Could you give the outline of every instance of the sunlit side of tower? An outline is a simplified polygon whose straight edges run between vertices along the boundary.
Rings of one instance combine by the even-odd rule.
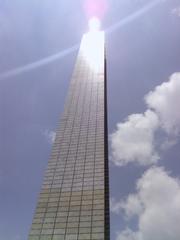
[[[56,133],[56,138],[53,147],[52,152],[44,178],[33,221],[28,240],[109,240],[109,196],[108,173],[108,153],[107,130],[106,75],[106,66],[104,46],[104,33],[100,31],[92,24],[91,31],[84,35],[81,44],[71,81],[63,115]]]

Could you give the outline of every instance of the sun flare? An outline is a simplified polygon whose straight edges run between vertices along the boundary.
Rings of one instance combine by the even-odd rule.
[[[100,29],[101,24],[99,19],[96,17],[94,17],[90,19],[89,22],[89,31],[91,32],[94,31],[92,32],[96,31],[99,31]]]
[[[97,73],[97,72],[101,72],[103,67],[104,51],[104,32],[100,30],[100,22],[98,18],[93,17],[93,18],[89,20],[89,30],[83,37],[81,47],[81,52],[83,55],[86,62],[90,68],[92,72]]]

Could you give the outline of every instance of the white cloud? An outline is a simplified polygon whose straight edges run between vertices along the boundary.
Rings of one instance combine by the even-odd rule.
[[[179,221],[180,223],[180,183],[178,179],[172,177],[162,168],[156,167],[152,167],[144,173],[141,179],[138,180],[137,184],[136,193],[131,195],[124,201],[124,205],[121,204],[122,208],[125,212],[126,217],[131,217],[136,216],[138,219],[138,230],[135,232],[129,229],[126,230],[118,234],[117,240],[171,240],[179,240],[180,234]]]
[[[46,130],[42,132],[44,133],[43,134],[46,138],[49,144],[53,144],[55,140],[56,134],[54,131]]]
[[[160,146],[160,149],[163,151],[170,149],[172,146],[176,145],[177,141],[174,137],[172,138],[168,137],[170,138],[167,137],[162,143]]]
[[[122,201],[121,204],[121,209],[123,209],[124,210],[126,214],[126,218],[129,219],[137,215],[140,215],[141,214],[143,210],[143,206],[140,200],[138,195],[130,194],[127,201]]]
[[[178,16],[179,18],[180,16],[180,7],[179,7],[172,9],[171,13],[174,15]]]
[[[111,198],[110,201],[110,210],[112,213],[119,214],[119,212],[120,212],[122,207],[122,203],[121,202],[117,202],[114,198]]]
[[[148,107],[146,112],[141,114],[134,114],[130,115],[124,123],[117,124],[117,130],[111,135],[112,157],[113,162],[117,165],[122,166],[132,162],[138,163],[140,165],[147,165],[156,164],[159,158],[158,151],[164,151],[166,150],[176,143],[180,134],[180,112],[178,109],[178,105],[180,102],[180,73],[174,73],[170,78],[168,82],[165,82],[158,86],[152,91],[145,96],[145,100]],[[158,130],[161,130],[163,133],[160,138],[156,138]]]
[[[135,215],[136,212],[137,216],[139,214],[142,212],[142,207],[141,203],[138,198],[138,197],[132,194],[131,193],[128,197],[128,201],[123,201],[123,200],[118,202],[113,198],[110,199],[110,209],[112,213],[117,214],[118,214],[124,210],[125,210],[126,214],[126,218],[129,219]]]
[[[127,229],[123,231],[119,234],[118,233],[117,240],[141,240],[141,238],[138,238],[138,233],[137,232],[133,232],[131,229],[127,228]]]
[[[147,104],[149,108],[153,109],[158,115],[162,124],[163,128],[165,129],[168,134],[179,134],[180,132],[180,112],[177,107],[180,102],[180,73],[176,73],[171,76],[169,81],[162,84],[156,87],[155,90],[150,92],[145,98]]]
[[[126,122],[117,124],[117,131],[112,134],[111,138],[113,161],[115,164],[120,166],[125,165],[130,162],[136,162],[142,165],[149,165],[157,162],[159,157],[155,150],[154,137],[155,132],[159,126],[159,120],[157,116],[153,111],[148,110],[143,114],[133,114],[128,117]]]

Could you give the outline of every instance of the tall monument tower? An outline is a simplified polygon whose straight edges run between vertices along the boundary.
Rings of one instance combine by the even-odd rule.
[[[83,36],[79,52],[72,77],[63,115],[56,133],[56,137],[47,169],[45,174],[32,225],[29,235],[29,240],[109,240],[109,201],[108,156],[107,121],[107,106],[106,83],[106,64],[104,46],[104,33],[98,29],[98,24],[97,19],[92,19],[90,26],[90,31]]]

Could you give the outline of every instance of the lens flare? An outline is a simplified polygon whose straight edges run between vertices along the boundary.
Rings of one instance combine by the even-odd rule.
[[[96,17],[94,17],[90,19],[89,22],[89,31],[99,31],[100,29],[101,24],[99,19]]]
[[[77,50],[78,50],[79,44],[78,44],[55,54],[31,63],[2,73],[0,73],[0,80],[1,80],[19,75],[24,73],[29,72],[40,67],[42,67],[60,59],[72,53]],[[140,9],[128,16],[116,23],[109,27],[105,32],[108,34],[110,34],[118,30],[118,29],[123,27],[137,19],[149,11],[153,8],[163,3],[163,1],[161,0],[151,0],[153,1],[149,3]],[[86,0],[86,7],[88,6],[87,2],[89,5],[95,1],[93,0]],[[99,15],[95,14],[95,13],[91,11],[88,13],[92,13],[87,17],[91,17],[95,15],[99,17]],[[91,55],[92,54],[89,48],[86,47],[86,53]],[[95,57],[93,55],[92,60],[92,65],[94,65],[94,59]],[[94,44],[96,44],[97,40],[93,40]],[[90,9],[93,10],[93,8]],[[91,36],[93,36],[92,33]]]
[[[89,31],[85,34],[84,34],[81,45],[80,51],[83,56],[85,61],[87,65],[85,66],[88,66],[92,72],[96,73],[100,72],[99,73],[103,71],[103,63],[104,55],[103,57],[104,51],[104,31],[101,31],[100,28],[100,24],[101,26],[100,20],[96,17],[92,17],[89,21]]]
[[[94,15],[101,19],[103,18],[107,11],[107,6],[108,8],[107,1],[108,0],[85,0],[84,7],[87,18],[90,18],[94,16]]]
[[[99,73],[103,71],[104,47],[104,32],[102,31],[93,32],[89,31],[91,32],[86,33],[83,37],[80,51],[84,58],[88,67],[89,67],[91,71],[95,73]]]

